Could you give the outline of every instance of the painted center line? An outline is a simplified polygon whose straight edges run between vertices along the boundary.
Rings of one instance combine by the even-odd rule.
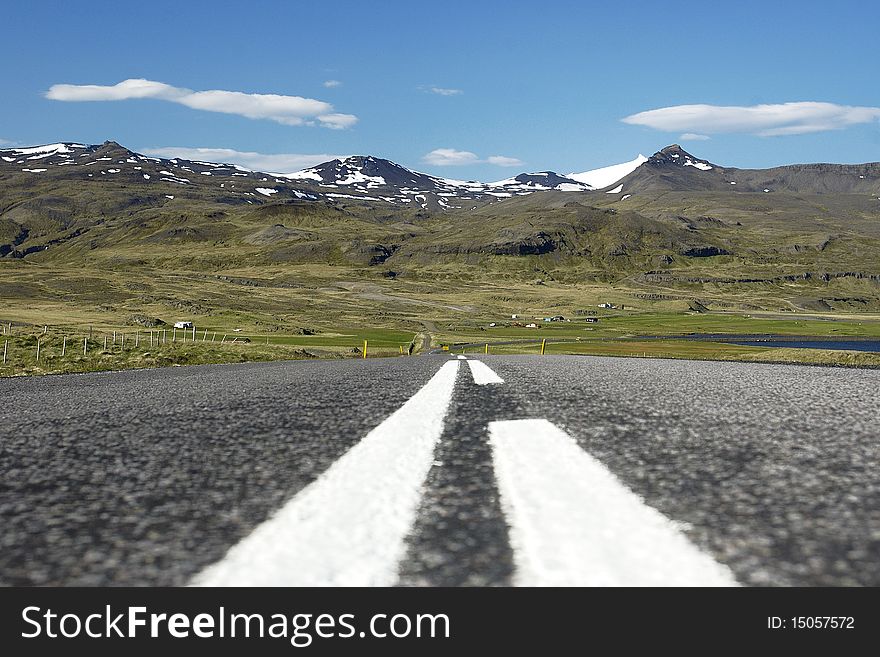
[[[477,385],[498,384],[504,383],[504,380],[498,376],[495,372],[484,363],[477,360],[469,359],[467,362],[470,368],[474,381]]]
[[[493,422],[489,424],[490,441],[503,510],[508,521],[516,568],[514,583],[520,586],[737,586],[732,573],[693,545],[670,520],[644,502],[624,485],[603,465],[578,446],[572,438],[547,420],[531,419]]]
[[[296,495],[270,518],[228,551],[225,557],[196,576],[191,583],[203,586],[389,586],[396,583],[398,563],[406,552],[404,540],[414,521],[424,480],[433,462],[435,447],[442,433],[444,420],[451,398],[459,366],[457,360],[444,364],[431,380],[402,406],[329,467],[319,478]]]

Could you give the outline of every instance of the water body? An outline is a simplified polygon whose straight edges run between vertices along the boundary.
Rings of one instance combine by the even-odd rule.
[[[691,334],[675,338],[686,340],[720,342],[745,346],[844,350],[880,353],[880,340],[873,338],[848,337],[844,338],[830,338],[811,336],[757,335],[707,334]],[[663,336],[649,336],[658,340]]]
[[[783,339],[760,339],[756,340],[723,340],[728,343],[747,346],[779,347],[790,348],[800,348],[876,352],[880,353],[880,340],[835,340],[801,339],[797,340]]]

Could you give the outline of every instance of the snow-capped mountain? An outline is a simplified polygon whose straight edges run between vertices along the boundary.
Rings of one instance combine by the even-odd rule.
[[[722,166],[690,154],[674,143],[657,152],[626,176],[618,181],[613,191],[623,196],[652,194],[673,191],[725,193],[747,193],[770,194],[778,192],[816,194],[863,194],[872,204],[880,192],[880,163],[848,164],[794,164],[765,169],[742,169]]]
[[[469,202],[483,202],[546,190],[573,191],[589,191],[590,187],[552,172],[524,173],[512,178],[489,183],[442,178],[414,171],[388,160],[371,156],[352,156],[334,160],[284,176],[291,180],[309,183],[317,186],[317,190],[328,198],[370,200],[376,197],[389,202],[414,203],[424,208],[435,205],[445,209],[467,207]]]
[[[309,201],[348,205],[355,203],[381,204],[430,211],[472,210],[500,200],[549,191],[590,194],[605,193],[623,201],[633,196],[666,191],[769,193],[778,191],[828,193],[867,193],[874,199],[880,190],[880,164],[851,165],[823,164],[793,165],[759,170],[726,168],[689,154],[677,145],[670,145],[648,158],[641,155],[629,162],[564,176],[551,171],[528,173],[493,182],[463,181],[428,175],[375,156],[354,156],[332,160],[292,174],[275,174],[252,171],[230,164],[143,156],[110,141],[100,145],[58,143],[32,147],[0,149],[0,183],[10,188],[31,188],[80,181],[110,185],[120,193],[162,204],[184,198],[216,200],[228,204],[259,204],[271,201]]]
[[[252,171],[233,164],[145,156],[129,150],[115,142],[109,141],[99,145],[58,143],[32,147],[0,149],[0,177],[15,175],[27,184],[65,179],[139,186],[140,192],[158,194],[168,201],[184,197],[220,196],[228,203],[251,203],[295,199],[349,204],[354,202],[385,203],[429,210],[471,209],[506,198],[551,190],[574,192],[590,192],[591,186],[549,171],[521,174],[511,178],[489,183],[448,179],[417,172],[385,159],[371,156],[354,156],[332,160],[292,174],[275,174]]]
[[[86,145],[74,143],[57,143],[34,147],[0,149],[0,177],[7,182],[12,175],[22,174],[29,185],[49,184],[60,181],[100,182],[126,186],[134,194],[160,193],[169,201],[182,194],[219,196],[229,203],[253,203],[283,192],[283,196],[317,201],[320,197],[306,189],[301,189],[274,175],[249,171],[235,165],[177,159],[165,159],[145,156],[129,150],[115,142],[108,141],[98,145]]]

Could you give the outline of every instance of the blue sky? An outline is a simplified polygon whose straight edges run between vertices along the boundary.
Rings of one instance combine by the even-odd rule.
[[[8,58],[1,74],[0,139],[16,145],[68,140],[95,144],[110,138],[138,151],[222,149],[223,158],[277,171],[292,170],[326,155],[371,154],[391,159],[411,168],[453,178],[496,180],[527,170],[580,171],[625,161],[678,141],[691,153],[723,165],[757,167],[808,161],[859,162],[880,160],[880,94],[877,89],[879,4],[870,2],[562,2],[324,2],[63,2],[8,2],[3,11],[3,46]],[[149,83],[113,86],[137,78]],[[239,94],[199,94],[216,89]]]

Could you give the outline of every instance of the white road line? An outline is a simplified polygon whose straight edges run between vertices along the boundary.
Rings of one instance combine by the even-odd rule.
[[[275,514],[229,550],[225,557],[192,579],[194,585],[209,586],[389,586],[396,583],[398,563],[405,552],[404,539],[412,526],[421,496],[423,483],[433,461],[435,446],[440,437],[459,367],[457,360],[444,364],[431,380],[399,409],[369,433],[315,481],[295,496]]]
[[[520,586],[737,586],[731,571],[696,548],[667,517],[645,504],[598,461],[581,449],[571,437],[547,420],[532,419],[494,422],[489,424],[490,441],[503,510],[508,521],[516,568],[514,583]]]
[[[504,380],[498,376],[495,372],[484,363],[477,360],[469,359],[467,362],[470,368],[474,381],[477,385],[498,384],[504,383]]]

